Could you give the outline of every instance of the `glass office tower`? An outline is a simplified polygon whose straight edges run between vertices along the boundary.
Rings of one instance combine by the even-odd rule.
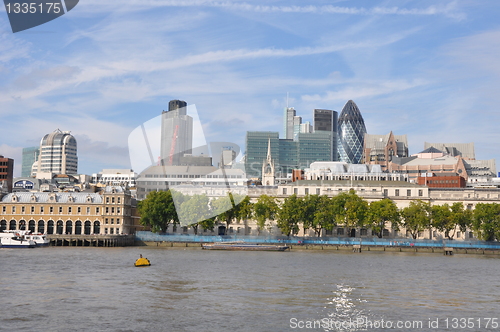
[[[366,134],[366,128],[362,117],[358,107],[351,99],[345,105],[339,117],[338,122],[337,136],[338,138],[338,156],[339,160],[347,163],[356,164],[361,163],[363,152],[364,135]]]

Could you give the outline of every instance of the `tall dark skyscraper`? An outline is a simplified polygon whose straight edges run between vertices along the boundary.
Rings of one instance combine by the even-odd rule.
[[[313,109],[313,118],[314,132],[326,131],[331,134],[332,141],[331,148],[332,148],[331,155],[331,160],[336,162],[337,158],[337,121],[338,115],[336,111],[323,109]]]
[[[192,154],[193,118],[187,115],[187,104],[185,101],[177,100],[173,100],[169,102],[169,110],[162,112],[161,139],[161,146],[160,150],[162,162],[165,165],[180,165],[180,158],[186,154]]]
[[[338,120],[337,136],[339,161],[355,164],[359,164],[362,161],[364,137],[367,131],[359,109],[355,103],[350,99],[345,105],[342,110]]]

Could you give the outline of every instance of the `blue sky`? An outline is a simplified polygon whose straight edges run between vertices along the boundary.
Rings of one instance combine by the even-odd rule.
[[[356,102],[364,118],[368,134],[407,134],[411,153],[422,151],[424,142],[475,142],[477,159],[498,159],[500,87],[500,3],[495,1],[268,1],[226,1],[80,0],[78,6],[64,16],[43,25],[15,34],[11,32],[5,8],[0,8],[0,154],[16,159],[16,175],[20,174],[21,148],[38,145],[42,136],[56,129],[71,131],[78,141],[79,171],[88,175],[104,168],[129,168],[128,136],[136,127],[160,114],[172,99],[181,99],[196,106],[208,141],[232,141],[244,148],[245,133],[249,130],[282,131],[282,115],[288,91],[290,103],[305,120],[310,120],[313,108],[333,109],[339,112],[350,98]]]

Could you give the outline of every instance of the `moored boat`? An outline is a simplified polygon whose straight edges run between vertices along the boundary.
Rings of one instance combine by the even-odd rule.
[[[34,241],[36,245],[37,246],[49,246],[50,242],[45,234],[37,233],[33,233],[30,231],[19,231],[18,234],[23,235],[25,239]]]
[[[0,248],[32,248],[36,247],[36,243],[32,240],[26,239],[23,234],[18,233],[15,231],[8,231],[6,232],[0,232],[0,241],[1,245]]]
[[[218,243],[202,244],[202,249],[213,250],[234,250],[255,251],[284,251],[290,248],[285,245],[264,244],[238,243],[220,242]]]

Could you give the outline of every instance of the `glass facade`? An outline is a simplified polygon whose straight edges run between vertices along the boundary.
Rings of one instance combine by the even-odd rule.
[[[332,152],[330,160],[334,161],[338,161],[337,150],[337,131],[338,115],[336,111],[323,109],[314,109],[313,113],[314,127],[314,132],[320,132],[322,131],[331,133],[331,145]]]
[[[316,161],[331,161],[331,150],[332,148],[331,133],[327,132],[316,132],[314,133],[298,133],[298,155],[299,165],[301,169],[308,168],[310,164]]]
[[[21,177],[29,177],[31,176],[32,168],[33,164],[38,160],[40,149],[39,147],[30,147],[26,148],[23,148],[22,155],[22,166]]]
[[[337,140],[338,144],[338,156],[339,160],[347,163],[356,164],[361,163],[363,152],[364,135],[366,134],[366,128],[362,117],[358,107],[352,100],[349,100],[343,108],[338,120]]]
[[[279,132],[261,131],[248,131],[246,137],[245,171],[249,179],[250,178],[255,177],[261,177],[263,161],[267,158],[268,143],[270,140],[271,148],[271,155],[275,162],[278,160],[279,152]],[[277,170],[279,166],[275,164]]]
[[[332,141],[330,132],[321,131],[314,133],[298,133],[295,140],[289,139],[279,139],[279,132],[247,132],[246,140],[245,170],[248,177],[261,177],[263,163],[267,156],[268,141],[270,140],[271,148],[271,156],[275,163],[276,176],[284,176],[289,173],[294,169],[301,169],[308,168],[313,161],[329,161],[331,157]]]

